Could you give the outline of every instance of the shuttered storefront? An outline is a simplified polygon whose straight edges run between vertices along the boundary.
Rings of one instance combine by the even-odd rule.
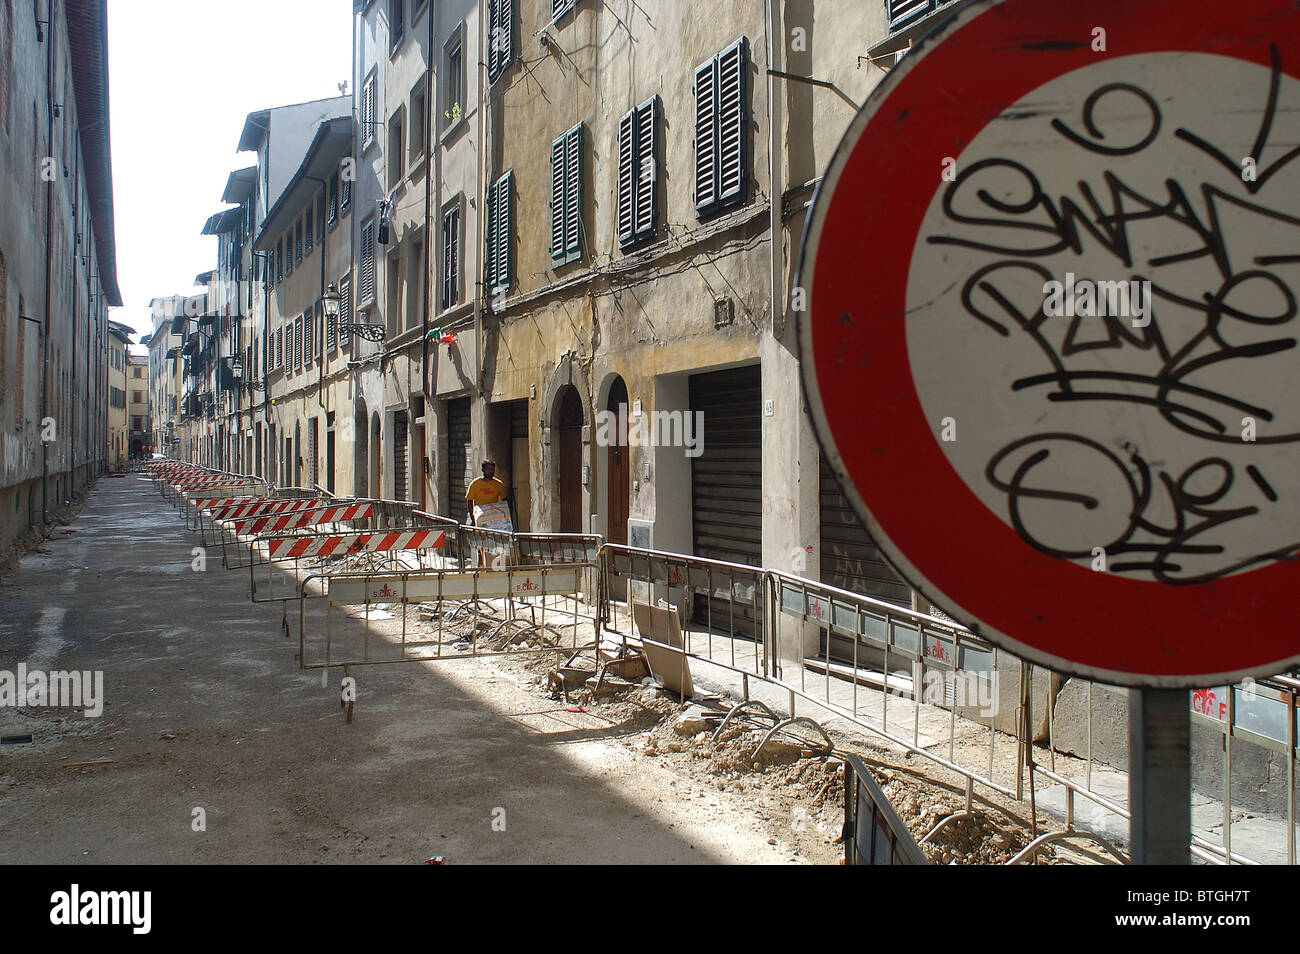
[[[689,387],[691,411],[704,414],[703,453],[692,460],[692,505],[694,553],[698,556],[761,567],[762,547],[762,468],[761,369],[758,365],[692,376]],[[737,631],[756,632],[754,608],[737,602],[735,607]],[[732,611],[727,601],[711,597],[714,626],[726,626]],[[706,600],[696,598],[695,620],[706,621]]]
[[[409,426],[408,413],[404,411],[395,412],[394,421],[394,449],[393,453],[394,471],[394,499],[401,501],[408,501],[408,477],[409,473],[408,460]]]
[[[467,523],[467,510],[465,497],[471,477],[470,445],[471,441],[470,414],[470,402],[468,398],[447,401],[448,456],[447,460],[449,497],[447,515],[461,524]]]
[[[826,460],[823,456],[820,463],[820,503],[821,579],[825,584],[911,608],[911,589],[887,564],[843,492]],[[829,652],[832,659],[850,663],[855,659],[852,638],[836,635],[829,638]],[[820,654],[826,656],[828,631],[822,630],[820,641]]]
[[[911,607],[911,589],[887,564],[844,494],[824,455],[820,463],[820,502],[821,580],[828,585],[906,606]]]

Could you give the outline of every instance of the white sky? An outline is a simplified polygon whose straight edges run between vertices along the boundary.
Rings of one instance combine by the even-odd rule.
[[[147,335],[152,329],[149,299],[174,294],[194,294],[193,277],[216,266],[216,238],[199,235],[207,216],[227,207],[220,198],[231,170],[253,164],[256,154],[235,152],[245,117],[255,110],[340,95],[337,86],[351,76],[352,0],[108,0],[108,15],[111,125],[117,273],[124,306],[109,315]]]

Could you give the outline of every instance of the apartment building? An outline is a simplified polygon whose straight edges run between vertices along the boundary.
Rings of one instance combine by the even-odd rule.
[[[150,306],[154,321],[152,333],[140,340],[148,349],[148,381],[151,442],[155,452],[174,456],[175,444],[178,439],[179,407],[182,379],[182,363],[179,359],[180,344],[179,335],[173,335],[171,330],[176,315],[184,313],[186,299],[182,295],[151,299]]]
[[[153,440],[152,436],[150,408],[150,397],[148,385],[148,355],[129,353],[128,358],[126,388],[128,395],[128,405],[127,410],[129,453],[131,457],[138,458],[152,452]]]
[[[129,424],[127,371],[130,355],[132,329],[118,322],[109,321],[109,350],[107,368],[107,467],[110,471],[119,472],[126,469],[129,459]]]
[[[0,170],[7,188],[0,210],[0,451],[0,551],[8,550],[20,537],[47,522],[107,466],[108,384],[110,344],[107,309],[121,304],[116,277],[107,72],[105,0],[22,3],[0,0]]]
[[[253,244],[254,251],[274,264],[266,281],[266,389],[272,457],[269,472],[280,486],[322,487],[330,492],[351,494],[355,487],[351,455],[340,455],[341,446],[349,443],[354,383],[348,369],[353,343],[344,300],[351,298],[351,187],[345,162],[351,154],[354,127],[350,116],[340,116],[321,123],[300,165],[266,216]]]
[[[242,346],[262,349],[267,435],[258,463],[278,483],[330,485],[337,492],[408,499],[463,520],[464,492],[482,457],[492,457],[510,489],[519,529],[598,532],[612,540],[791,570],[905,605],[916,598],[881,559],[823,461],[802,400],[792,296],[800,237],[813,192],[845,128],[916,29],[960,4],[719,1],[702,17],[696,5],[626,0],[468,0],[435,4],[410,0],[355,0],[350,155],[341,123],[321,120],[257,225],[254,255],[265,261],[263,323]],[[238,174],[268,191],[268,159],[260,153],[256,169]],[[340,179],[337,221],[348,239],[335,238],[334,174]],[[340,314],[332,338],[325,308]]]

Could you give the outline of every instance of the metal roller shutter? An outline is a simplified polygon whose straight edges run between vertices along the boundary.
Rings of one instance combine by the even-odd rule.
[[[409,424],[407,412],[403,411],[395,413],[394,426],[394,499],[404,501],[408,499],[408,442]]]
[[[472,475],[470,455],[471,432],[470,421],[470,402],[468,398],[447,401],[448,451],[448,482],[449,490],[448,515],[462,525],[467,521],[467,508],[465,497]]]
[[[820,502],[821,580],[826,584],[907,607],[911,607],[911,589],[887,564],[848,501],[825,458],[820,459]]]
[[[692,376],[689,385],[691,411],[704,413],[703,453],[692,460],[692,496],[694,551],[697,556],[761,567],[762,553],[762,470],[761,367],[751,366]],[[712,597],[695,601],[695,617],[698,622],[706,622],[707,604],[711,602],[715,627],[728,624],[732,610],[727,601]],[[737,632],[757,633],[755,608],[737,602],[735,608]]]

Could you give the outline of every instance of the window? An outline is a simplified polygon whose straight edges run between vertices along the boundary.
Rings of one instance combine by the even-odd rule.
[[[373,218],[363,225],[360,236],[361,256],[359,271],[358,306],[365,306],[374,302],[376,293],[375,230],[375,222]]]
[[[395,50],[403,38],[405,23],[404,0],[389,0],[389,22],[390,50]]]
[[[352,180],[347,172],[343,172],[340,190],[340,198],[339,215],[341,216],[347,213],[350,207],[352,195]]]
[[[425,303],[425,278],[426,266],[424,256],[424,234],[419,234],[408,243],[406,266],[406,330],[421,325]]]
[[[325,315],[324,322],[325,322],[324,333],[324,351],[326,355],[332,354],[336,350],[338,340],[336,319],[332,313]]]
[[[442,234],[441,310],[448,309],[459,302],[459,255],[460,205],[458,201],[445,210],[442,217]]]
[[[142,368],[137,367],[133,369],[133,377],[138,378],[143,378]]]
[[[341,280],[339,286],[341,299],[340,306],[339,329],[340,347],[345,348],[351,345],[352,303],[352,281],[350,273]]]
[[[132,416],[132,429],[137,431],[143,429],[142,417],[138,416]]]
[[[402,149],[403,139],[404,107],[400,107],[390,117],[388,124],[387,152],[385,157],[388,172],[387,184],[390,191],[400,183],[404,169]]]
[[[512,172],[508,172],[489,187],[487,218],[485,225],[485,267],[484,282],[490,296],[509,290],[512,277],[511,247],[512,217]]]
[[[300,316],[295,319],[294,326],[294,351],[292,364],[295,369],[301,368],[303,361],[304,327],[303,322],[303,318]]]
[[[653,236],[657,226],[657,182],[656,143],[658,119],[658,100],[652,99],[622,116],[618,129],[618,164],[617,219],[620,245],[627,246]]]
[[[284,329],[282,326],[277,332],[275,346],[275,363],[278,369],[284,370]]]
[[[465,110],[463,52],[463,34],[458,31],[445,49],[445,63],[442,84],[442,107],[445,123],[444,128],[454,125],[462,118]]]
[[[402,294],[401,281],[402,276],[401,265],[401,249],[397,248],[386,258],[386,292],[387,296],[386,319],[387,337],[393,338],[399,335],[402,329],[401,321],[402,317],[401,312]]]
[[[299,219],[294,228],[295,265],[301,264],[303,253],[303,220]]]
[[[339,172],[336,170],[332,175],[328,187],[328,206],[327,219],[329,228],[332,229],[337,223],[339,215]]]
[[[144,401],[143,392],[139,390],[132,390],[132,403],[143,403]]]
[[[317,226],[317,239],[318,243],[322,243],[324,239],[326,223],[326,208],[327,200],[326,189],[323,189],[317,200],[316,216]]]
[[[551,153],[551,260],[553,265],[563,265],[581,258],[581,215],[582,123],[553,142]]]
[[[312,313],[305,313],[301,320],[303,324],[303,366],[311,365],[315,356],[315,338],[314,331],[315,321]]]
[[[514,25],[513,8],[514,0],[488,0],[488,74],[490,83],[495,82],[513,59],[513,41]]]
[[[409,108],[410,124],[408,165],[413,167],[426,155],[426,141],[425,130],[428,123],[428,112],[425,82],[422,78],[412,91]]]
[[[282,237],[277,243],[274,259],[276,268],[275,273],[275,283],[278,284],[283,280],[283,253],[284,241]]]
[[[305,254],[310,255],[314,247],[315,221],[313,208],[308,208],[305,220]]]
[[[362,140],[363,148],[367,148],[372,145],[376,137],[377,115],[377,102],[376,73],[372,70],[363,83],[360,101],[360,120],[362,127]]]
[[[551,0],[552,14],[552,22],[557,21],[576,6],[576,0]]]
[[[745,124],[747,113],[747,67],[746,42],[743,37],[733,45],[696,69],[695,91],[696,111],[696,216],[704,216],[743,201],[746,185]]]
[[[284,238],[286,259],[284,270],[285,275],[291,275],[295,265],[294,256],[294,233],[292,227],[286,234]]]

